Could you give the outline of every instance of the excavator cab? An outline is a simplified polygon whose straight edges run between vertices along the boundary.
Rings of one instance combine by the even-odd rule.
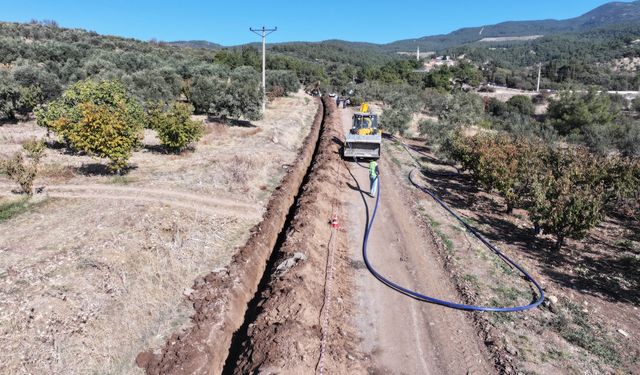
[[[380,157],[380,149],[382,141],[381,132],[378,128],[378,116],[369,111],[369,107],[366,102],[361,105],[360,111],[354,114],[352,120],[352,127],[346,138],[343,154],[345,158],[354,157],[376,159]]]
[[[351,130],[351,134],[366,135],[378,134],[378,119],[377,115],[368,113],[361,113],[355,113],[353,117],[353,121]]]

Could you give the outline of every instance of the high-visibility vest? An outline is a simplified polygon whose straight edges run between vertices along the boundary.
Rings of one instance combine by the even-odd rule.
[[[369,176],[372,178],[376,178],[377,176],[377,164],[375,161],[371,161],[369,165]]]

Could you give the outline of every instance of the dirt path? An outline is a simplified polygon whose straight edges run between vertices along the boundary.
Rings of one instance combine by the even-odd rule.
[[[471,373],[486,374],[495,372],[483,343],[478,338],[468,313],[447,309],[413,300],[387,287],[375,279],[364,266],[361,249],[363,231],[365,226],[365,207],[358,191],[350,188],[343,199],[348,203],[347,210],[351,262],[357,265],[355,273],[355,323],[361,335],[361,349],[369,359],[369,371],[383,373],[460,374]],[[433,238],[417,224],[403,194],[403,187],[396,181],[407,176],[396,175],[394,165],[384,152],[380,162],[381,178],[381,193],[380,206],[369,242],[369,255],[373,266],[383,274],[402,285],[426,294],[453,300],[461,299],[439,263]],[[348,164],[364,191],[369,190],[367,170],[353,163]],[[345,132],[351,126],[350,110],[341,110]],[[366,197],[369,207],[373,209],[374,199]]]
[[[252,218],[259,217],[261,209],[253,203],[238,201],[234,199],[194,194],[186,192],[169,190],[119,186],[111,186],[102,184],[80,185],[70,184],[68,185],[52,185],[46,186],[43,192],[47,196],[55,198],[124,200],[151,203],[157,203],[215,215],[226,215],[244,218]],[[12,185],[6,185],[0,184],[0,196],[13,196],[11,190],[16,187]]]

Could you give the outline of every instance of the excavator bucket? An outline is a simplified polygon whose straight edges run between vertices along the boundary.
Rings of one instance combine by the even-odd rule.
[[[343,153],[345,158],[357,158],[378,159],[380,156],[380,152],[382,140],[381,134],[362,135],[356,134],[347,134]]]

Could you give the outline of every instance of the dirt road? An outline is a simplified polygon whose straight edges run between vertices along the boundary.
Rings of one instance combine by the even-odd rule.
[[[349,181],[353,188],[346,191],[344,201],[349,202],[346,208],[351,261],[355,266],[355,301],[356,313],[353,318],[362,340],[360,349],[369,359],[369,372],[379,373],[462,374],[471,373],[486,374],[495,372],[485,347],[478,337],[467,313],[428,304],[411,299],[387,287],[374,278],[364,265],[361,246],[366,217],[365,206],[360,194],[355,188],[355,181]],[[426,294],[452,300],[461,300],[437,259],[434,241],[425,229],[419,227],[403,194],[404,187],[396,182],[407,176],[396,175],[394,165],[385,155],[380,159],[381,182],[381,193],[380,206],[369,242],[369,258],[374,267],[384,275],[404,286]],[[353,163],[347,163],[365,192],[369,190],[367,170]],[[345,133],[350,128],[352,111],[341,110]],[[374,199],[367,197],[369,208],[373,209]]]

